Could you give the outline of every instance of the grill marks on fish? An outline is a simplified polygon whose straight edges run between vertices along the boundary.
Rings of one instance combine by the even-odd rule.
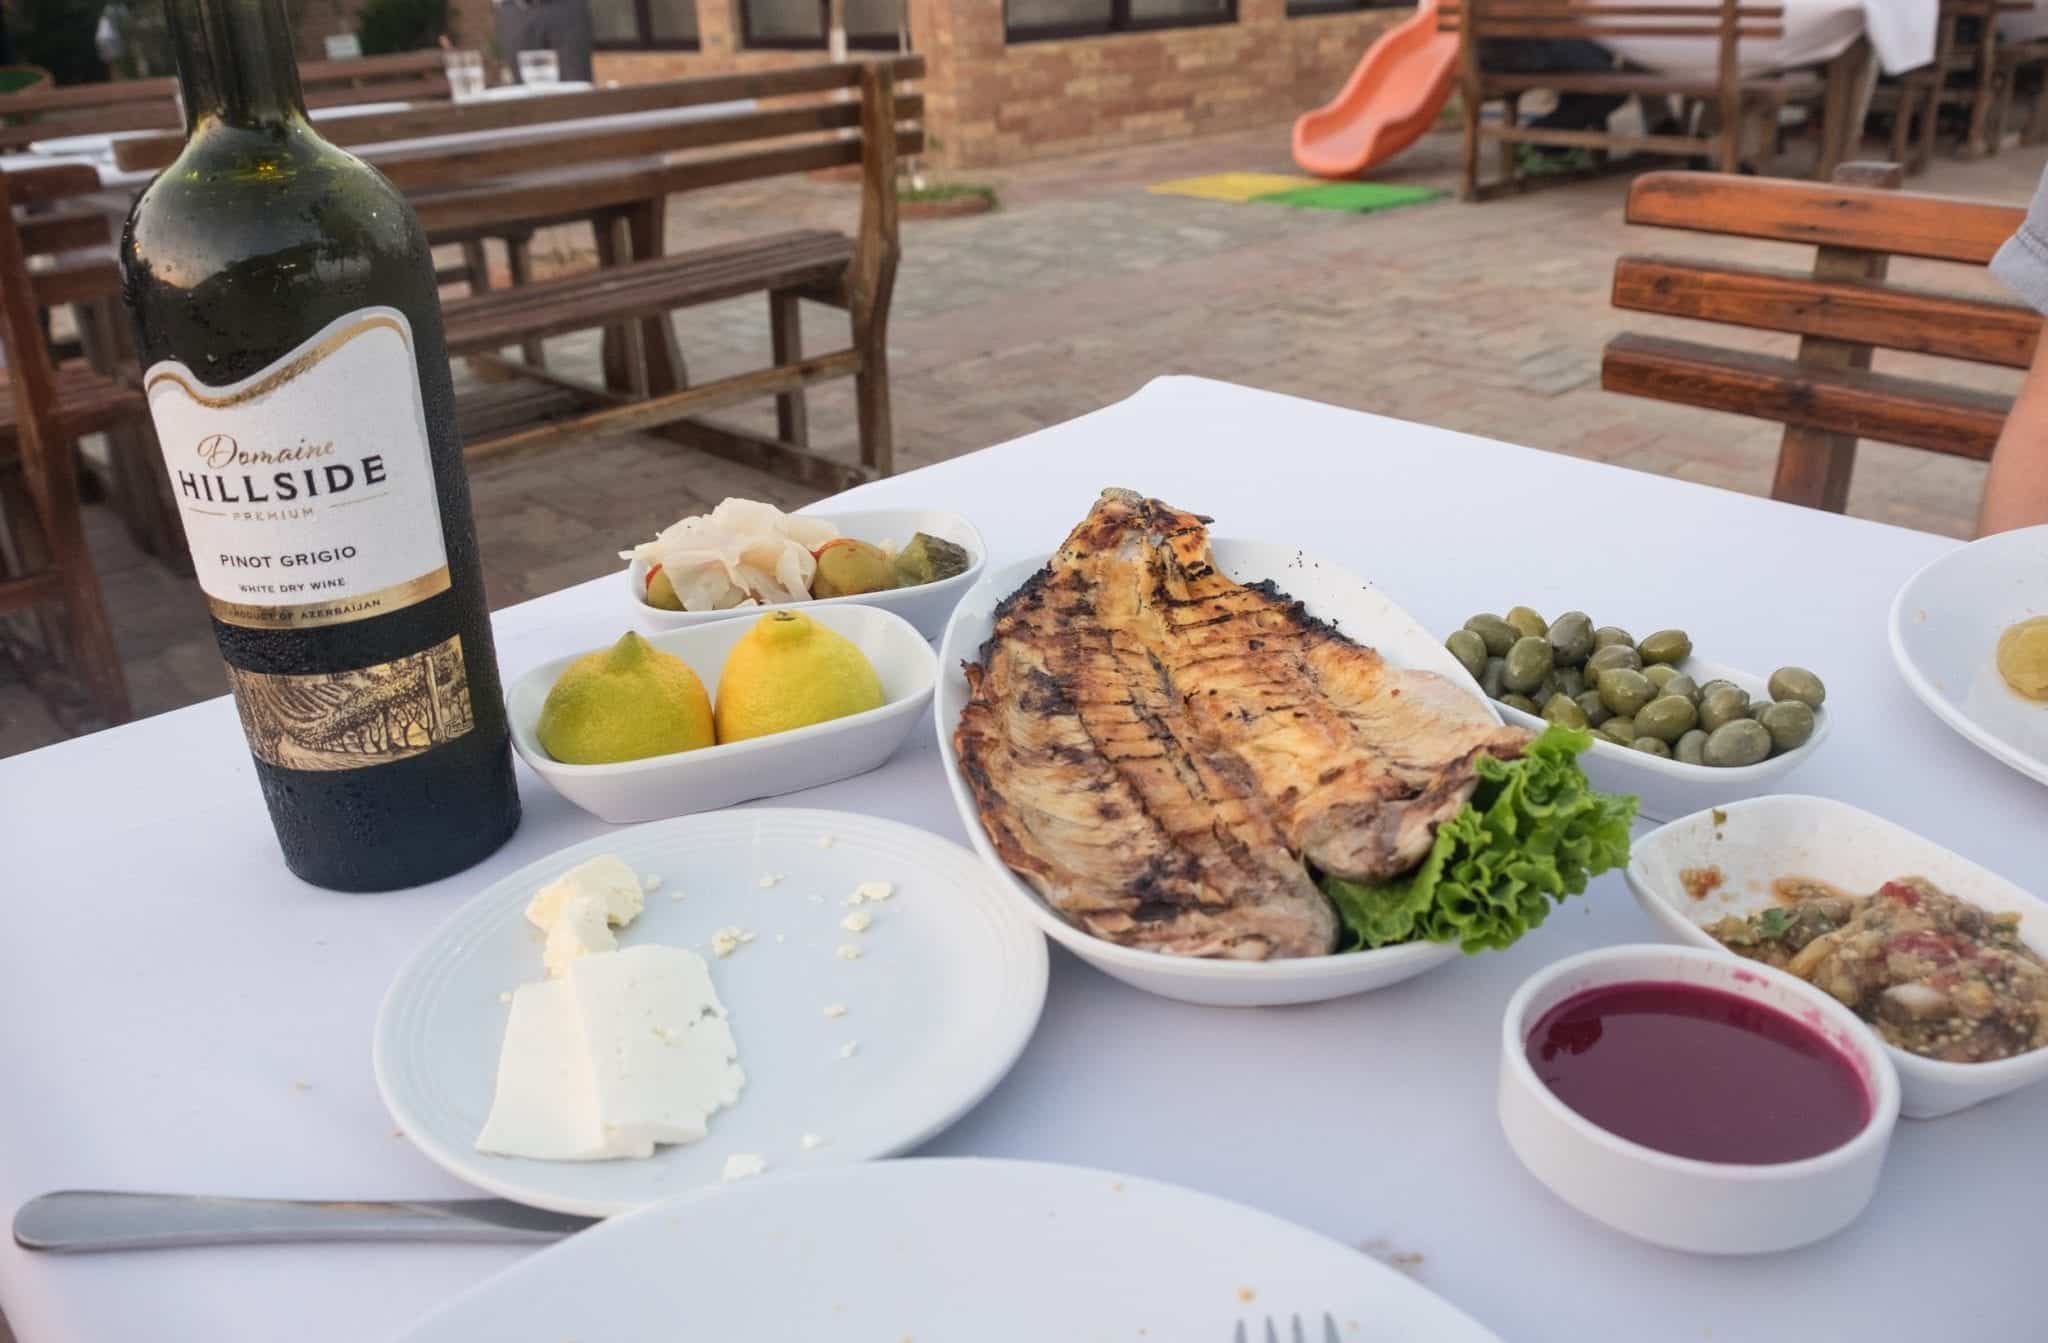
[[[1113,942],[1182,954],[1255,959],[1323,954],[1335,944],[1336,918],[1304,866],[1370,879],[1400,874],[1426,854],[1437,822],[1455,813],[1470,793],[1478,753],[1517,754],[1526,735],[1494,724],[1480,705],[1440,677],[1392,669],[1268,584],[1240,586],[1214,569],[1203,520],[1125,491],[1108,491],[1049,565],[1002,604],[980,663],[967,668],[973,691],[954,743],[996,851],[1072,920]]]

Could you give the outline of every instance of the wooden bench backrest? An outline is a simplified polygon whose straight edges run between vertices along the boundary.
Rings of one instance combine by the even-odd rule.
[[[1893,191],[1901,173],[1892,165],[1851,164],[1831,184],[1678,172],[1647,173],[1632,185],[1625,217],[1631,224],[1815,246],[1813,265],[1805,271],[1638,255],[1618,259],[1612,295],[1616,308],[1800,336],[1796,364],[1763,356],[1729,356],[1718,370],[1706,367],[1675,342],[1625,335],[1610,346],[1602,382],[1613,390],[1778,419],[1787,425],[1774,496],[1839,511],[1845,502],[1856,437],[1866,436],[1966,457],[1989,457],[2007,399],[1965,389],[1868,374],[1874,348],[2016,369],[2030,365],[2043,323],[2031,308],[2001,299],[1909,287],[1888,282],[1889,259],[1898,256],[1984,267],[2025,217],[2021,207]]]
[[[1441,0],[1438,10],[1439,27],[1445,31],[1468,26],[1478,40],[1518,38],[1579,38],[1598,41],[1614,38],[1644,38],[1775,39],[1783,36],[1783,5],[1729,0],[1660,0],[1656,3],[1588,5],[1584,0]]]
[[[0,298],[11,304],[22,294],[30,311],[107,298],[120,292],[120,278],[113,250],[113,222],[96,204],[74,203],[74,199],[101,191],[97,171],[89,165],[61,164],[0,173],[0,183],[13,207],[31,207],[7,218],[25,265],[36,258],[49,258],[50,264],[17,273],[0,272]]]
[[[326,121],[321,126],[322,136],[348,147],[488,130],[508,129],[670,108],[747,100],[789,100],[858,87],[860,61],[739,74],[698,77],[593,91],[504,101],[449,103]],[[117,165],[126,170],[149,170],[167,166],[183,146],[183,134],[175,133],[120,141],[115,147]],[[925,69],[921,56],[889,61],[897,82],[921,77]],[[909,101],[899,94],[899,105]]]

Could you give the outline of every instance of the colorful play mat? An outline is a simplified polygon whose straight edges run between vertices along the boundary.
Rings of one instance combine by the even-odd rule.
[[[1446,194],[1433,188],[1368,182],[1329,181],[1312,177],[1284,174],[1231,172],[1176,180],[1149,186],[1150,194],[1174,195],[1221,201],[1272,204],[1301,208],[1367,213],[1424,202]]]

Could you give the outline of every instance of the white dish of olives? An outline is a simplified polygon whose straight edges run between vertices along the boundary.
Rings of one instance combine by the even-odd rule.
[[[1478,614],[1446,639],[1446,645],[1496,702],[1505,721],[1538,731],[1552,721],[1592,730],[1595,743],[1581,760],[1589,779],[1600,789],[1638,795],[1640,815],[1665,822],[1726,801],[1765,793],[1816,750],[1830,729],[1822,681],[1804,668],[1784,667],[1764,678],[1696,656],[1685,632],[1670,628],[1636,639],[1618,627],[1596,627],[1584,612],[1567,612],[1551,623],[1524,606],[1505,615]]]
[[[658,631],[679,629],[740,616],[754,615],[775,605],[797,605],[807,610],[819,607],[856,604],[886,609],[908,621],[928,642],[938,638],[959,600],[978,580],[986,563],[986,547],[977,529],[961,514],[929,509],[880,509],[803,514],[834,525],[840,536],[877,545],[888,541],[901,548],[920,532],[964,549],[969,563],[964,571],[935,581],[843,596],[815,597],[800,603],[749,603],[731,608],[693,612],[656,607],[648,602],[648,561],[637,554],[628,564],[624,576],[628,599],[644,627]]]

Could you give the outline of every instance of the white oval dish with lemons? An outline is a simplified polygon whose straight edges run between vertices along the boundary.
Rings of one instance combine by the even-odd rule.
[[[987,549],[978,530],[964,516],[943,510],[908,508],[804,513],[801,517],[831,524],[842,538],[900,546],[921,532],[961,547],[968,555],[968,568],[957,575],[922,584],[854,595],[818,598],[783,604],[809,613],[857,604],[879,608],[903,617],[928,641],[939,637],[959,599],[977,582],[985,566]],[[647,602],[648,561],[638,554],[629,561],[624,574],[627,598],[643,628],[654,630],[681,629],[750,616],[776,607],[753,603],[728,609],[693,611],[662,609]]]
[[[846,604],[806,609],[804,616],[849,641],[864,655],[880,683],[880,706],[800,727],[612,763],[578,764],[558,760],[542,745],[540,723],[550,693],[575,662],[598,650],[582,649],[532,669],[509,687],[507,701],[514,746],[523,761],[572,803],[611,823],[636,822],[686,814],[817,786],[875,769],[899,748],[932,698],[938,661],[922,635],[899,615],[869,606]],[[651,649],[683,660],[701,683],[707,699],[715,702],[728,657],[768,614],[756,610],[750,619],[728,619],[646,636]]]

